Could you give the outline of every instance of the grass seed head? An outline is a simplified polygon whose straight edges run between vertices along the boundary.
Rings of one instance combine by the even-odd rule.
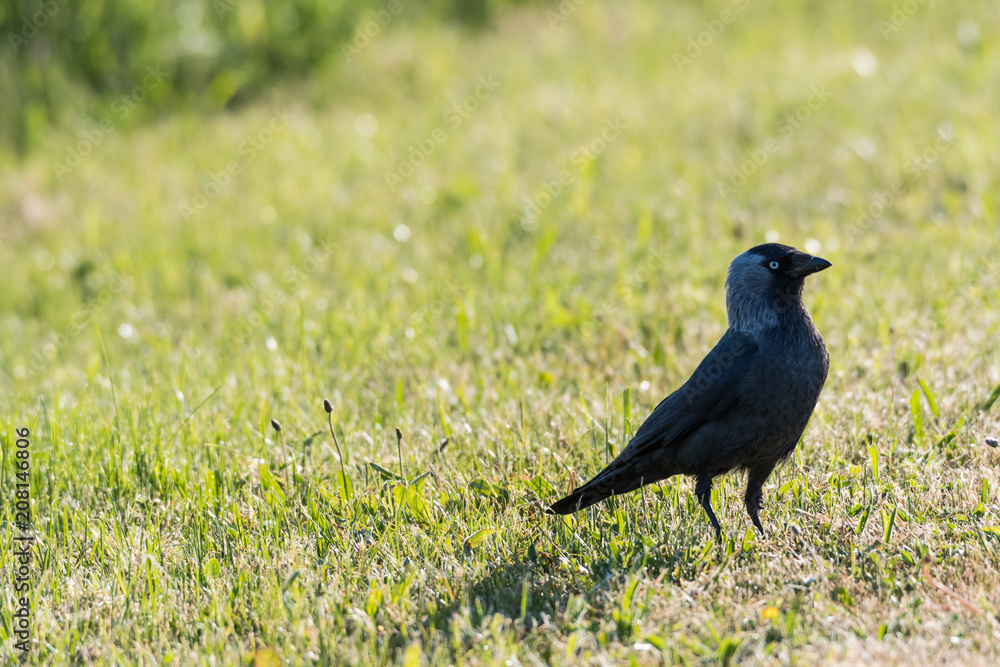
[[[280,423],[275,419],[271,419],[271,425],[272,427],[275,431],[280,433],[282,431],[282,427]]]

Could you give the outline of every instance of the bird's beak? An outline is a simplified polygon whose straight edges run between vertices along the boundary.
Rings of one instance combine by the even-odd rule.
[[[800,264],[792,269],[792,275],[799,278],[807,276],[826,269],[832,266],[832,263],[820,257],[814,256],[805,256],[809,258],[804,263]]]

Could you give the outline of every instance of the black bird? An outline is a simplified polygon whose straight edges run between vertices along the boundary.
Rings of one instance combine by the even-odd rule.
[[[712,478],[736,470],[747,471],[745,505],[755,528],[764,533],[758,514],[762,508],[763,484],[777,464],[791,455],[808,422],[828,374],[829,359],[825,344],[801,300],[805,277],[832,266],[830,262],[787,246],[773,243],[753,247],[732,260],[726,283],[726,299],[729,328],[689,380],[658,405],[619,456],[593,479],[549,508],[551,514],[568,514],[606,499],[679,474],[696,476],[695,493],[721,541],[721,527],[711,507]]]

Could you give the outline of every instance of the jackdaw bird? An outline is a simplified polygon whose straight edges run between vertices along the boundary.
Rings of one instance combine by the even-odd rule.
[[[753,247],[732,260],[726,282],[726,305],[730,327],[687,382],[660,403],[616,459],[590,481],[550,507],[548,514],[567,514],[592,505],[600,501],[679,474],[696,476],[695,494],[721,541],[721,526],[711,507],[712,478],[738,469],[747,471],[745,506],[755,527],[764,535],[758,513],[762,508],[763,484],[777,464],[791,455],[811,416],[828,373],[829,359],[825,344],[801,300],[805,277],[832,266],[830,262],[781,244],[771,243]]]

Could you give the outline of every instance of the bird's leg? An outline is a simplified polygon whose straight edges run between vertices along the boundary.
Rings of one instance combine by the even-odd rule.
[[[763,506],[763,480],[750,473],[748,476],[747,486],[745,496],[745,503],[747,511],[754,525],[763,537],[765,533],[759,518],[759,512]]]
[[[697,499],[706,512],[716,533],[717,540],[721,543],[722,540],[721,535],[722,528],[713,511],[711,504],[712,476],[703,475],[698,477],[695,491]]]

